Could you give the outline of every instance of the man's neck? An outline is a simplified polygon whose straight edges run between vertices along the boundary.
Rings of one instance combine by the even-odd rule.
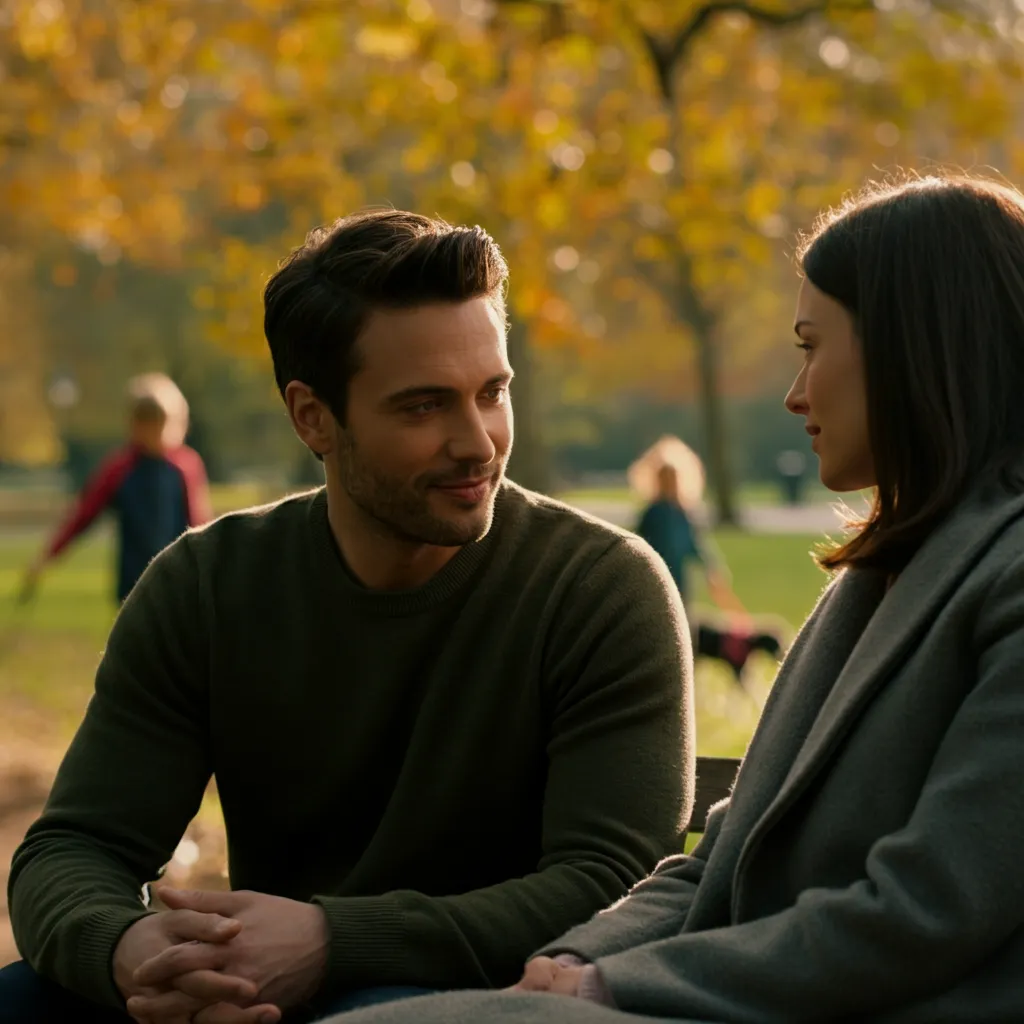
[[[424,585],[458,553],[460,547],[445,547],[402,540],[351,502],[347,495],[327,481],[328,517],[331,530],[347,568],[364,587],[375,590],[408,590]]]

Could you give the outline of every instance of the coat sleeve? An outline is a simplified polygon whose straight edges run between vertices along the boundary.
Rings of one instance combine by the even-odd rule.
[[[724,801],[711,810],[704,835],[690,855],[679,854],[663,859],[654,873],[636,885],[627,896],[541,950],[536,954],[553,957],[562,954],[570,954],[590,962],[651,942],[678,934],[682,929],[728,807],[728,801]]]
[[[703,932],[666,936],[652,931],[648,941],[598,960],[598,967],[621,1009],[650,1015],[744,1022],[786,1022],[871,1018],[881,1011],[938,994],[976,970],[1024,925],[1024,874],[1020,869],[1020,827],[1024,808],[1024,559],[1009,566],[992,589],[978,619],[976,676],[964,681],[965,697],[939,747],[914,810],[905,827],[878,840],[867,854],[863,878],[845,888],[815,888],[804,891],[792,906],[767,917]]]

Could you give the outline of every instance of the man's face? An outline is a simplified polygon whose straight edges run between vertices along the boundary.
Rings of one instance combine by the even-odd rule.
[[[343,489],[354,504],[393,535],[405,540],[441,546],[461,546],[483,537],[490,527],[496,490],[502,478],[512,442],[513,420],[508,387],[513,373],[508,363],[503,325],[488,299],[480,298],[456,304],[434,304],[406,310],[376,311],[357,340],[360,367],[349,384],[346,426],[339,426],[336,450],[326,461],[334,464]]]

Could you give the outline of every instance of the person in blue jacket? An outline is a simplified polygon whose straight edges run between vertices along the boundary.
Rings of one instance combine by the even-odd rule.
[[[664,460],[656,469],[656,493],[641,515],[636,531],[664,560],[677,584],[685,606],[690,598],[689,573],[691,568],[699,569],[705,574],[711,599],[721,608],[743,614],[744,609],[731,588],[726,570],[712,548],[704,542],[693,519],[692,509],[687,508],[686,494],[694,489],[694,483],[688,483],[688,490],[684,490],[679,467],[672,461]]]

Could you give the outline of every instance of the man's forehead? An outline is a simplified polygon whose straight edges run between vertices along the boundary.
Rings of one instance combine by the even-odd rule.
[[[357,342],[361,374],[379,381],[386,380],[389,391],[416,386],[444,385],[456,378],[491,377],[508,369],[504,328],[497,313],[485,299],[465,303],[424,306],[406,310],[386,310],[374,312]]]

